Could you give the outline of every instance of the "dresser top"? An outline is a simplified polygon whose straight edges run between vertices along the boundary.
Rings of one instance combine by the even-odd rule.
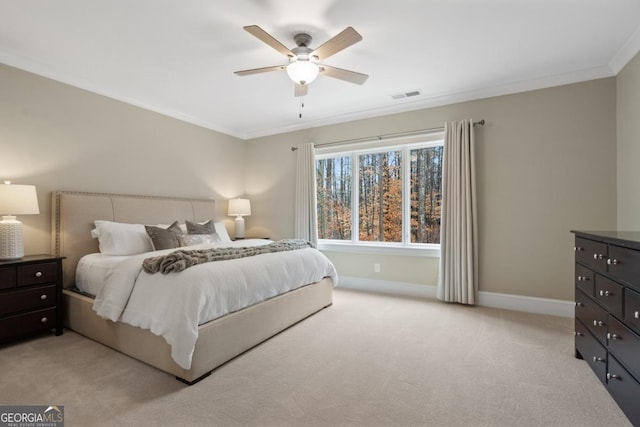
[[[640,231],[591,231],[571,230],[576,236],[618,245],[635,249],[640,250]]]

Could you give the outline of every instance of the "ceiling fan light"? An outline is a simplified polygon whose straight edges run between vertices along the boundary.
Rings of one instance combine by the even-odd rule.
[[[290,63],[287,67],[287,73],[292,80],[296,83],[301,85],[305,85],[310,83],[315,80],[319,73],[319,68],[317,64],[313,62],[306,60],[298,60]]]

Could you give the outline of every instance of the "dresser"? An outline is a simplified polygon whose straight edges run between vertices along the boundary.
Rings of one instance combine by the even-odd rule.
[[[575,356],[586,361],[620,407],[634,425],[640,425],[640,232],[604,231],[600,232],[574,231],[575,237]]]
[[[19,337],[38,332],[49,331],[55,329],[56,336],[63,334],[62,292],[62,258],[46,255],[31,255],[17,260],[5,261],[0,261],[0,343]]]

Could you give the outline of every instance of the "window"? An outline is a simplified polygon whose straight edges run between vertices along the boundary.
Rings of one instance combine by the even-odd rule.
[[[442,162],[443,150],[442,139],[423,142],[416,142],[377,148],[371,147],[365,149],[336,151],[329,153],[318,152],[316,164],[318,229],[320,241],[356,245],[423,247],[439,244],[442,179]]]

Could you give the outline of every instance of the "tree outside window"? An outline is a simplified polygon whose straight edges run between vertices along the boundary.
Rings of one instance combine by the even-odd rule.
[[[443,142],[434,143],[419,145],[396,146],[389,150],[372,150],[364,152],[346,152],[319,156],[316,164],[318,225],[320,239],[357,243],[364,242],[380,242],[384,244],[439,244],[440,231]],[[354,175],[353,164],[357,167]]]

